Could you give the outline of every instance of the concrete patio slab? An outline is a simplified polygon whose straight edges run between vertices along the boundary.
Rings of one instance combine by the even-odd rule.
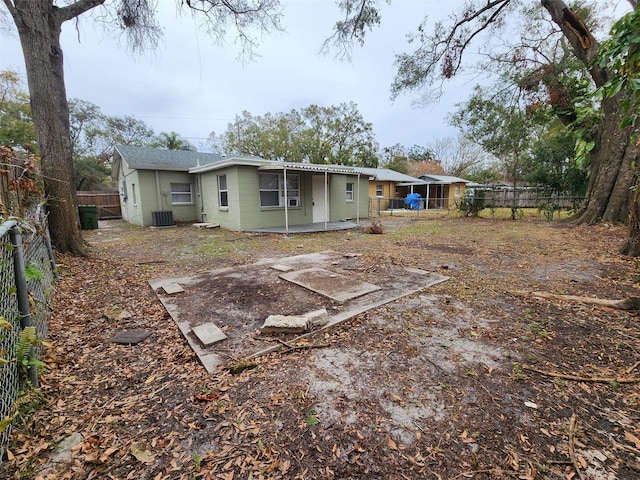
[[[352,275],[344,275],[316,267],[281,274],[280,278],[284,279],[300,286],[321,294],[337,302],[342,303],[346,301],[381,289],[381,287],[365,282],[359,280]]]
[[[367,282],[372,276],[365,257],[349,257],[330,250],[310,254],[262,259],[256,263],[209,271],[187,276],[150,280],[150,285],[210,375],[228,362],[251,358],[279,349],[281,345],[279,340],[292,341],[338,324],[361,313],[420,291],[449,279],[439,274],[418,269],[408,269],[395,265],[387,265],[375,274],[377,286]],[[260,327],[269,315],[308,315],[310,331],[299,336],[295,332],[276,337],[259,334]],[[223,341],[205,346],[192,330],[206,323],[214,323],[227,338]],[[315,273],[331,287],[321,286],[315,291],[280,277],[302,271],[295,277],[299,280]],[[179,295],[168,295],[161,286],[172,283],[180,284],[185,290]],[[283,273],[282,267],[289,268],[289,272]],[[354,284],[360,288],[353,290]]]

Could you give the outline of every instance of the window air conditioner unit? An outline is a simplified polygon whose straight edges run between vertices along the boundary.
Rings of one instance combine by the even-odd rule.
[[[170,209],[169,211],[152,211],[152,226],[157,227],[174,226],[173,213]]]
[[[290,198],[289,200],[288,198],[289,205],[287,206],[292,207],[297,207],[299,206],[299,202],[297,198]]]

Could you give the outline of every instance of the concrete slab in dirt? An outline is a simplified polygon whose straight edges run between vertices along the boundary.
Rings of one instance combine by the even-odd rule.
[[[193,333],[203,345],[205,348],[215,343],[226,339],[228,337],[213,323],[207,323],[205,324],[199,325],[192,328]]]
[[[310,268],[301,270],[294,271],[280,275],[281,278],[320,294],[340,303],[381,289],[381,287],[365,282],[359,280],[352,276],[340,274],[320,268]]]
[[[152,332],[145,330],[129,330],[127,331],[117,332],[111,340],[112,344],[113,343],[128,345],[136,345],[140,343],[150,336]]]
[[[415,273],[419,275],[428,275],[430,272],[420,269],[409,267],[405,267],[404,270],[411,273]]]
[[[183,287],[177,283],[171,282],[173,283],[170,283],[162,284],[161,287],[164,291],[167,294],[171,295],[184,292],[185,291]]]
[[[229,359],[247,359],[279,349],[281,344],[268,335],[255,335],[269,315],[305,315],[310,325],[310,332],[301,333],[283,333],[283,341],[294,342],[299,338],[314,334],[321,329],[329,328],[359,314],[420,291],[449,279],[436,273],[390,265],[375,276],[384,288],[373,285],[373,291],[346,299],[341,303],[329,297],[279,277],[308,269],[324,270],[329,283],[344,279],[346,290],[357,284],[366,284],[371,277],[366,257],[347,257],[332,250],[315,253],[275,258],[264,258],[255,263],[214,270],[186,276],[151,280],[150,285],[207,371],[212,374]],[[227,336],[226,340],[205,347],[191,330],[204,323],[214,323]],[[167,295],[161,287],[170,283],[177,283],[185,287],[185,292],[178,295]],[[279,265],[292,269],[286,273],[275,269],[271,265]]]

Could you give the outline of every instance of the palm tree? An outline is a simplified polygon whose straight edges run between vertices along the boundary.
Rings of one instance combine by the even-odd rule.
[[[153,143],[153,147],[162,148],[169,150],[181,150],[196,151],[196,147],[186,140],[182,138],[177,132],[172,131],[168,133],[166,132],[161,132]]]

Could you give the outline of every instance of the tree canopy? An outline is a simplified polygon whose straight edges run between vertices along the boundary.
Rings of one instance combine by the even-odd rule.
[[[598,38],[609,23],[609,14],[614,12],[610,2],[597,1],[568,4],[561,0],[544,0],[537,2],[518,0],[467,0],[458,11],[452,12],[447,21],[437,23],[431,30],[425,20],[409,38],[413,52],[399,54],[396,59],[397,73],[391,88],[393,97],[403,93],[410,93],[419,104],[435,101],[442,95],[442,84],[472,64],[480,68],[486,78],[497,72],[503,88],[527,92],[529,112],[534,108],[550,108],[559,119],[574,130],[590,171],[589,181],[584,202],[574,217],[574,222],[590,224],[603,220],[615,223],[627,221],[631,202],[631,194],[640,147],[629,141],[637,135],[637,124],[620,122],[627,117],[624,107],[634,95],[630,82],[611,83],[611,78],[620,78],[616,62],[596,61],[600,45]],[[370,15],[359,15],[357,7],[352,9],[353,28],[351,34],[356,39],[379,21]],[[590,95],[596,88],[609,88],[611,94],[598,102]],[[346,0],[352,5],[370,6],[373,2],[366,0]],[[631,51],[624,47],[618,51],[625,60]],[[637,11],[638,1],[630,0],[628,6]],[[484,61],[477,62],[469,59],[472,53]],[[635,243],[640,245],[640,230]],[[344,31],[337,26],[336,32]]]
[[[10,70],[0,71],[0,144],[9,146],[19,149],[26,149],[32,152],[35,151],[36,145],[35,131],[31,116],[31,111],[29,103],[29,95],[21,89],[21,83],[20,78],[17,72]]]
[[[313,105],[297,110],[255,116],[245,111],[229,124],[227,130],[223,136],[223,149],[230,153],[257,155],[267,159],[291,162],[306,162],[318,164],[328,164],[355,165],[368,167],[377,166],[377,145],[371,123],[365,121],[356,104],[351,102],[328,107]]]
[[[17,29],[23,52],[29,88],[31,110],[40,156],[48,203],[50,232],[53,243],[61,252],[85,253],[78,220],[77,201],[73,184],[73,160],[68,105],[65,85],[63,53],[60,42],[61,26],[66,22],[76,20],[87,12],[100,9],[102,20],[111,20],[112,33],[124,32],[128,39],[130,48],[135,51],[157,44],[163,31],[155,18],[157,2],[153,0],[78,0],[60,5],[54,0],[2,0]],[[278,0],[191,0],[176,3],[178,9],[194,13],[202,28],[218,41],[234,32],[243,56],[252,56],[261,34],[281,28],[281,8]]]

